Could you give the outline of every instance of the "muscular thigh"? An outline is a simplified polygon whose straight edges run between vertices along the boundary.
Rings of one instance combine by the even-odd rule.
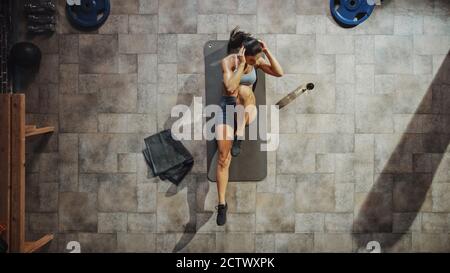
[[[230,126],[223,124],[219,125],[218,124],[216,131],[217,143],[219,154],[220,157],[224,156],[228,157],[228,154],[229,156],[233,141],[233,130]]]
[[[217,124],[216,127],[215,131],[216,135],[216,140],[219,141],[232,141],[234,137],[234,130],[231,126],[224,124]]]

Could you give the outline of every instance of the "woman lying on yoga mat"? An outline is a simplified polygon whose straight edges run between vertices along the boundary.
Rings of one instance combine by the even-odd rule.
[[[225,198],[231,160],[231,156],[237,156],[240,152],[240,145],[245,132],[245,127],[256,119],[257,113],[255,103],[255,95],[252,88],[256,81],[256,69],[260,69],[267,74],[280,78],[283,74],[282,68],[265,43],[240,30],[237,26],[231,32],[228,47],[228,55],[221,62],[223,73],[223,95],[220,102],[220,106],[223,110],[216,117],[216,138],[218,146],[217,183],[219,201],[217,219],[217,225],[224,225],[226,222],[226,216],[227,206]],[[245,112],[243,116],[239,115],[243,120],[235,122],[233,118],[227,120],[227,115],[226,111],[227,105],[232,105],[234,110],[234,106],[241,105],[245,107]],[[263,58],[263,52],[267,59]]]

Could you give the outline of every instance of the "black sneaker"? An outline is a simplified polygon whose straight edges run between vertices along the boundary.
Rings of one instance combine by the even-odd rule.
[[[228,208],[227,204],[223,205],[224,204],[220,204],[216,207],[217,211],[217,225],[221,226],[225,224],[226,222],[226,216],[227,208]]]
[[[237,139],[237,136],[235,136],[232,146],[231,150],[231,154],[233,157],[237,157],[240,153],[241,149],[241,146],[242,140]]]

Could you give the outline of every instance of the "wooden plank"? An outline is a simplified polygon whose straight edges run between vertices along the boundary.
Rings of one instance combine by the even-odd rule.
[[[12,94],[11,131],[11,205],[10,252],[23,252],[25,239],[25,156],[25,94]]]
[[[11,174],[10,170],[11,158],[11,153],[10,149],[11,141],[10,135],[11,131],[11,94],[0,94],[0,224],[5,225],[7,230],[2,233],[2,239],[6,241],[9,245],[10,205],[10,182]]]
[[[51,241],[54,237],[52,234],[48,234],[36,241],[29,242],[25,242],[24,248],[24,252],[27,253],[31,253],[36,251],[46,244]]]
[[[26,132],[26,137],[42,134],[49,133],[54,131],[54,127],[44,127],[40,128],[36,128],[33,130],[31,130]]]

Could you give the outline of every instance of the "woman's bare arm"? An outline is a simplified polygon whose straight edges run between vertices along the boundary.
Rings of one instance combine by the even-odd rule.
[[[240,81],[241,78],[244,73],[245,65],[245,57],[241,58],[243,59],[240,58],[240,62],[238,66],[238,69],[236,73],[232,71],[233,64],[230,58],[226,58],[222,60],[223,82],[225,87],[227,91],[230,95],[235,93],[238,89]],[[240,56],[244,56],[245,50],[245,48],[240,48],[242,49],[238,52]]]
[[[266,56],[268,60],[268,61],[262,57],[260,57],[257,61],[256,66],[261,69],[266,73],[272,75],[276,77],[280,77],[283,76],[284,72],[281,66],[275,57],[270,51],[262,40],[260,42],[263,48],[263,51]]]

